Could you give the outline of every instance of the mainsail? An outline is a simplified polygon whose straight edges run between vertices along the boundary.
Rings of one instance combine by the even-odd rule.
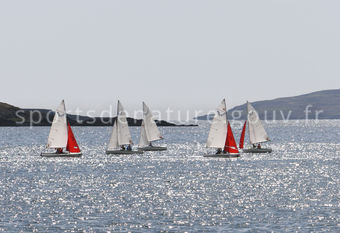
[[[141,135],[140,139],[139,146],[144,146],[149,144],[150,142],[155,141],[162,139],[162,137],[158,128],[155,121],[154,122],[153,116],[148,106],[143,102],[143,120],[141,130]]]
[[[119,147],[118,136],[118,132],[117,121],[115,120],[112,130],[112,132],[110,140],[108,145],[108,149],[111,150],[118,149]]]
[[[49,134],[47,147],[50,148],[64,148],[67,146],[68,136],[67,124],[66,115],[66,110],[64,101],[63,99],[61,103],[59,106],[56,110],[55,114]]]
[[[224,98],[218,107],[217,111],[212,122],[209,133],[207,141],[207,147],[216,148],[224,148],[227,132],[227,118],[226,103]]]
[[[139,147],[148,146],[150,142],[148,141],[145,128],[144,120],[142,121],[141,130],[140,139],[139,143]]]
[[[128,123],[126,118],[126,114],[124,109],[120,102],[121,101],[118,101],[117,110],[117,117],[114,123],[114,124],[111,137],[109,142],[108,149],[117,149],[122,145],[133,144],[130,133],[128,126]]]
[[[119,100],[118,102],[117,117],[118,135],[118,139],[119,145],[125,145],[134,143],[132,141],[132,140],[128,126],[127,118],[126,117],[126,113],[123,107],[120,102]]]
[[[225,141],[225,143],[224,152],[227,153],[234,154],[238,154],[239,152],[231,127],[229,121],[228,123],[228,128],[227,137]]]
[[[251,144],[266,142],[270,140],[262,124],[258,114],[252,105],[248,102],[247,103],[248,118],[249,132],[249,139]]]

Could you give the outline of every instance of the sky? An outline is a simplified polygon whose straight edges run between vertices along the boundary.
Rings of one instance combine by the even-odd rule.
[[[0,0],[0,77],[1,83],[0,102],[6,102],[21,107],[56,108],[61,99],[65,99],[67,108],[72,110],[77,108],[100,111],[107,110],[109,105],[115,106],[119,98],[126,109],[130,111],[141,108],[144,100],[151,108],[163,111],[168,108],[182,111],[189,110],[199,110],[206,111],[216,108],[222,98],[226,98],[228,108],[244,103],[246,100],[253,101],[298,95],[320,90],[340,88],[340,1],[320,0],[277,0],[241,0],[235,1],[220,0],[172,0],[114,1],[62,0],[54,1]]]

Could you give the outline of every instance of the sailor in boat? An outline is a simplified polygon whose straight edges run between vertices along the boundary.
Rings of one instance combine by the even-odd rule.
[[[125,150],[125,146],[123,144],[121,147],[122,152],[123,151]]]
[[[63,149],[61,148],[57,148],[56,153],[58,154],[62,154],[63,153]]]
[[[127,151],[132,151],[132,148],[130,143],[127,147]]]
[[[150,141],[149,146],[152,147],[153,147],[152,143]]]
[[[261,147],[260,142],[257,146],[257,149],[261,149]]]
[[[216,154],[222,154],[222,149],[220,148],[218,148]]]
[[[253,145],[253,149],[256,149],[256,145],[254,143]]]

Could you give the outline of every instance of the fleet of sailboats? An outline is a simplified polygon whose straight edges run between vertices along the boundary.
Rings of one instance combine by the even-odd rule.
[[[224,98],[218,107],[215,115],[211,124],[206,146],[209,148],[213,148],[217,149],[217,152],[204,155],[204,157],[212,157],[231,158],[235,158],[240,156],[240,155],[230,124],[227,119],[227,113],[226,102]]]
[[[209,153],[203,156],[206,157],[235,158],[240,156],[240,148],[245,153],[272,153],[272,148],[262,148],[260,144],[270,141],[270,140],[255,108],[247,101],[247,119],[243,126],[240,139],[239,149],[237,145],[227,115],[226,102],[224,98],[219,105],[211,124],[206,145],[207,147],[216,149],[215,153]],[[143,117],[140,132],[140,139],[137,150],[132,150],[133,142],[131,136],[125,111],[120,101],[118,99],[117,108],[117,114],[112,129],[112,133],[106,150],[106,154],[143,154],[144,151],[162,151],[167,150],[167,147],[153,145],[152,143],[163,139],[151,112],[149,107],[143,102]],[[47,147],[49,149],[54,149],[55,151],[42,152],[40,156],[47,157],[81,157],[82,153],[78,145],[67,118],[66,109],[64,99],[56,110],[50,130]],[[247,125],[248,127],[249,141],[252,148],[244,149],[244,144]]]
[[[157,126],[155,121],[154,121],[152,113],[147,105],[143,102],[143,118],[141,126],[141,131],[140,135],[139,148],[137,149],[144,151],[162,151],[167,150],[167,147],[157,146],[152,145],[152,142],[158,141],[163,139]]]
[[[261,143],[264,143],[270,141],[270,140],[257,112],[253,106],[248,102],[247,103],[247,119],[244,124],[241,135],[240,140],[239,147],[244,150],[242,151],[245,153],[271,153],[273,149],[269,148],[262,148]],[[246,127],[248,123],[248,125],[249,141],[252,146],[252,148],[244,149],[244,142]]]
[[[48,138],[47,148],[57,150],[53,152],[42,152],[40,156],[47,157],[81,157],[82,154],[73,133],[70,125],[67,120],[67,116],[66,112],[65,103],[63,99],[61,103],[56,110],[55,115],[53,120]]]

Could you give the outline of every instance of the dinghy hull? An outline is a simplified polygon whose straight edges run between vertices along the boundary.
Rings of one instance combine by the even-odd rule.
[[[257,148],[252,148],[250,149],[244,149],[243,152],[246,153],[271,153],[272,151],[272,149],[270,148],[263,148],[259,149]]]
[[[106,154],[114,154],[118,155],[133,154],[143,154],[143,151],[135,151],[119,150],[108,150],[107,149]]]
[[[151,146],[146,146],[148,147],[144,147],[138,148],[138,150],[143,151],[163,151],[167,150],[167,147]]]
[[[236,158],[240,157],[240,154],[238,153],[233,154],[229,153],[224,153],[226,154],[222,153],[224,154],[210,154],[204,155],[204,157],[219,158]]]
[[[82,155],[81,151],[80,153],[53,153],[43,152],[39,155],[42,157],[65,157],[78,158],[82,156]]]

